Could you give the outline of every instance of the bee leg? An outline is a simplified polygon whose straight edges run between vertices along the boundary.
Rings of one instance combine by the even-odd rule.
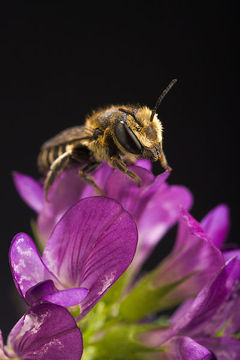
[[[94,177],[87,173],[96,169],[99,165],[99,163],[89,163],[91,164],[86,164],[84,167],[79,170],[79,173],[82,179],[87,183],[93,187],[100,195],[104,195],[104,191],[95,183],[95,181]]]
[[[109,162],[109,165],[120,170],[120,171],[124,173],[135,181],[138,185],[139,188],[141,185],[141,178],[135,173],[127,168],[126,164],[121,160],[117,158],[112,157]]]
[[[163,168],[164,169],[169,171],[170,173],[172,170],[172,169],[168,164],[167,160],[163,151],[161,151],[161,154],[159,158],[160,160],[161,165]]]
[[[69,152],[65,152],[60,156],[52,163],[49,171],[46,177],[44,184],[45,199],[48,201],[48,192],[51,186],[60,174],[67,166],[69,162],[71,154]]]

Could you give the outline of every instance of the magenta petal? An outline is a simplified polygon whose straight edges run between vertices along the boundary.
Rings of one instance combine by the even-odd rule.
[[[42,241],[46,243],[53,229],[57,223],[68,209],[76,203],[81,197],[82,192],[85,186],[85,182],[81,178],[78,173],[78,167],[70,167],[63,172],[56,180],[49,192],[49,201],[44,200],[43,208],[39,215],[37,224],[39,233]]]
[[[222,337],[218,337],[220,338],[201,338],[197,339],[198,342],[213,352],[215,356],[215,359],[220,360],[239,360],[240,358],[240,340],[238,339]]]
[[[2,333],[0,329],[0,359],[3,360],[7,360],[8,358],[5,353],[4,344],[2,336]]]
[[[53,229],[59,220],[60,220],[67,210],[77,203],[80,199],[95,195],[96,192],[92,186],[86,184],[81,178],[78,172],[80,166],[74,166],[65,170],[56,180],[49,192],[49,201],[44,201],[43,208],[38,218],[38,229],[42,242],[46,243]],[[107,164],[103,164],[94,172],[94,177],[96,182],[100,188],[104,189],[106,179],[113,170]]]
[[[135,166],[138,166],[144,168],[149,171],[153,170],[152,169],[152,165],[151,161],[144,159],[140,159],[135,162]]]
[[[58,291],[55,286],[53,281],[51,280],[47,280],[39,283],[29,289],[28,290],[25,295],[25,300],[29,305],[33,305],[43,299],[45,295],[53,294]]]
[[[8,338],[8,346],[13,349],[17,357],[23,360],[64,360],[68,359],[75,360],[80,360],[83,348],[81,331],[78,328],[74,319],[65,308],[49,303],[42,303],[31,308],[19,321],[12,330]]]
[[[58,290],[55,286],[52,280],[47,280],[37,284],[31,288],[27,291],[25,296],[25,300],[29,305],[33,305],[38,302],[43,300],[48,301],[55,304],[67,307],[79,304],[83,299],[87,296],[88,290],[84,288],[74,288],[63,290]]]
[[[201,290],[194,300],[189,300],[183,304],[171,318],[171,325],[167,330],[161,329],[155,330],[144,335],[143,341],[151,346],[159,346],[167,341],[174,336],[179,335],[186,335],[194,338],[199,337],[212,336],[218,331],[224,331],[224,336],[229,336],[239,330],[240,314],[239,310],[240,306],[239,292],[240,276],[240,261],[235,258],[228,262],[224,267],[220,269],[215,277],[205,286]]]
[[[192,303],[193,303],[195,298],[190,298],[186,300],[177,308],[177,309],[173,314],[170,319],[169,318],[170,323],[178,323],[176,322],[181,321],[181,317],[185,315],[185,314],[191,307]]]
[[[146,192],[146,196],[148,199],[152,197],[151,196],[156,194],[156,192],[161,193],[163,193],[169,186],[166,182],[170,174],[170,172],[168,171],[164,171],[166,172],[162,173],[156,177],[155,176],[154,180],[149,188],[148,188]]]
[[[72,306],[80,304],[87,295],[89,291],[85,288],[70,288],[72,289],[60,290],[54,293],[44,296],[43,299],[52,303],[66,307]]]
[[[192,197],[190,193],[186,188],[179,186],[169,186],[165,183],[162,184],[145,205],[144,211],[142,213],[137,222],[139,234],[139,244],[137,253],[134,262],[134,267],[139,267],[147,257],[159,241],[169,229],[169,228],[175,224],[179,217],[181,212],[181,207],[188,209],[192,203]],[[154,186],[155,188],[155,182],[149,190],[150,192]],[[161,175],[163,177],[167,172]]]
[[[0,353],[1,355],[1,350],[3,350],[4,344],[2,336],[2,333],[0,329]]]
[[[193,235],[200,238],[205,239],[207,242],[209,239],[207,235],[203,230],[200,224],[187,212],[185,208],[181,208],[181,216],[179,220],[179,224],[178,229],[177,238],[173,251],[177,254],[181,248],[182,249],[186,244],[190,244],[191,240],[188,238]]]
[[[72,166],[68,168],[58,176],[54,183],[51,187],[49,191],[49,202],[53,203],[53,206],[57,209],[65,207],[70,207],[73,203],[77,201],[78,198],[82,192],[86,184],[80,176],[78,172],[80,166]]]
[[[178,336],[180,337],[175,337],[162,346],[166,351],[159,356],[159,360],[171,360],[175,359],[184,360],[214,360],[214,358],[209,350],[192,339],[188,337],[182,336]]]
[[[229,208],[225,205],[219,205],[208,213],[201,222],[201,225],[204,231],[211,239],[215,245],[216,246],[220,248],[224,242],[226,238],[229,231],[230,225],[229,212]]]
[[[224,264],[224,260],[220,250],[215,247],[202,231],[198,223],[183,209],[183,215],[181,216],[179,228],[179,233],[175,247],[168,257],[162,262],[154,281],[154,286],[162,286],[176,282],[186,278],[186,280],[175,288],[167,295],[166,299],[171,303],[176,300],[181,301],[189,297],[194,296],[211,280]]]
[[[55,228],[48,242],[43,254],[43,261],[49,268],[67,288],[76,287],[83,287],[89,290],[88,294],[81,304],[82,315],[89,311],[108,289],[128,267],[131,262],[134,255],[137,243],[137,231],[136,226],[130,215],[125,211],[120,204],[111,199],[103,197],[84,198],[71,208],[59,222]]]
[[[227,251],[223,251],[223,254],[225,262],[226,262],[236,257],[237,258],[240,260],[240,250],[225,250]]]
[[[38,213],[41,211],[43,203],[44,197],[43,189],[41,185],[36,181],[32,178],[26,175],[18,173],[19,172],[15,172],[14,171],[13,176],[14,183],[19,194],[26,203],[34,210]]]
[[[146,205],[143,213],[139,220],[139,231],[144,239],[148,239],[148,243],[156,243],[166,232],[177,220],[181,213],[181,207],[187,209],[191,206],[192,202],[192,197],[189,191],[183,187],[179,186],[168,186],[165,184],[159,188],[159,191],[154,193],[154,195]]]
[[[22,296],[25,296],[26,291],[30,288],[41,282],[47,278],[52,278],[42,261],[37,250],[36,246],[30,237],[27,234],[21,233],[15,236],[12,242],[9,253],[10,264],[14,280],[17,288],[19,292]]]
[[[240,261],[235,258],[228,262],[219,272],[211,284],[203,288],[191,305],[188,310],[184,313],[182,317],[177,316],[172,323],[172,332],[177,332],[181,331],[182,334],[187,334],[193,337],[200,337],[213,335],[224,327],[224,335],[228,336],[235,333],[239,329],[240,315],[239,311],[240,303],[239,295],[240,265]]]
[[[166,232],[178,219],[180,212],[180,205],[188,209],[192,202],[192,196],[188,190],[179,186],[168,186],[165,181],[169,175],[168,171],[160,175],[156,178],[148,171],[139,167],[133,166],[129,168],[136,173],[142,180],[142,185],[139,189],[132,179],[116,170],[109,177],[106,186],[108,196],[114,198],[119,201],[128,212],[133,216],[137,223],[139,232],[139,241],[137,253],[134,259],[133,267],[137,269],[147,257],[156,244]]]
[[[115,169],[109,177],[106,184],[106,195],[109,197],[117,200],[121,203],[125,210],[129,211],[132,216],[137,220],[137,213],[139,212],[139,208],[142,204],[141,201],[144,194],[148,188],[154,181],[154,176],[150,172],[143,168],[134,166],[130,166],[129,169],[133,171],[141,178],[142,182],[141,187],[138,187],[135,181],[130,178],[120,171]]]

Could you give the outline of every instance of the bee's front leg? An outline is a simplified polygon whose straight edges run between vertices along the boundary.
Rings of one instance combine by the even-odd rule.
[[[111,157],[109,161],[108,162],[111,167],[119,169],[120,171],[124,173],[132,179],[137,183],[140,188],[141,185],[141,178],[134,172],[128,169],[125,163],[125,162],[120,159],[115,157]]]

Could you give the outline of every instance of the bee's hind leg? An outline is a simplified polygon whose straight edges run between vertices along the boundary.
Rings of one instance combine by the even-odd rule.
[[[95,163],[90,163],[85,165],[84,167],[79,170],[79,174],[84,181],[88,184],[92,186],[100,195],[104,195],[104,191],[95,183],[95,178],[88,173],[96,169],[99,165],[99,163],[95,162],[97,163],[93,162]]]
[[[45,198],[48,202],[48,192],[51,186],[62,171],[66,168],[69,163],[70,158],[71,154],[67,152],[65,152],[60,156],[52,163],[49,171],[44,182],[44,186]]]

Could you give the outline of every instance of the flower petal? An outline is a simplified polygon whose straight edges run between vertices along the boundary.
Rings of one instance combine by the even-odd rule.
[[[178,288],[174,289],[173,293],[169,295],[168,300],[171,304],[170,297],[185,299],[198,293],[204,285],[206,285],[216,273],[224,264],[224,260],[220,251],[208,239],[195,219],[182,208],[182,215],[180,219],[177,240],[174,248],[172,252],[160,265],[158,274],[156,275],[154,285],[163,286],[182,279],[188,277]]]
[[[144,159],[140,159],[135,162],[135,166],[138,166],[144,168],[149,171],[153,170],[152,169],[152,165],[151,161]]]
[[[178,335],[187,335],[193,338],[208,337],[220,332],[224,336],[229,336],[239,330],[240,316],[239,310],[240,304],[239,292],[240,282],[240,262],[236,257],[227,263],[217,274],[213,281],[204,287],[193,301],[185,302],[181,310],[181,306],[171,320],[171,326],[167,329],[156,329],[142,335],[142,341],[149,346],[158,347],[167,341],[172,337]]]
[[[29,305],[33,305],[40,301],[48,301],[52,303],[66,307],[73,306],[81,303],[82,300],[87,296],[88,290],[84,288],[75,288],[63,290],[58,290],[55,286],[53,280],[48,280],[41,282],[36,285],[32,287],[26,292],[25,296],[25,300]]]
[[[0,351],[3,350],[4,344],[2,336],[2,333],[0,329]],[[0,353],[1,355],[1,351]]]
[[[240,279],[240,262],[236,257],[227,263],[218,273],[212,283],[203,288],[199,294],[193,302],[191,306],[184,316],[173,324],[174,329],[177,327],[182,333],[191,335],[192,337],[196,337],[214,335],[217,331],[221,331],[226,336],[233,334],[239,329],[240,314],[238,310],[240,305],[239,289]]]
[[[217,338],[211,338],[207,337],[209,338],[201,338],[197,339],[198,342],[210,350],[214,353],[216,359],[221,360],[239,360],[240,354],[240,341],[239,339],[229,338],[223,337],[222,339],[221,337]]]
[[[170,323],[175,323],[180,320],[183,315],[188,311],[195,299],[196,298],[190,298],[186,300],[177,308],[177,309],[173,314],[169,320]]]
[[[137,174],[142,180],[142,184],[139,189],[133,181],[133,180],[116,170],[109,177],[106,186],[106,195],[119,201],[127,211],[129,211],[137,222],[139,233],[139,240],[137,252],[132,265],[131,269],[137,269],[149,255],[153,248],[170,227],[176,222],[180,214],[180,205],[188,209],[192,203],[192,197],[189,191],[183,187],[179,186],[168,186],[165,181],[169,175],[168,170],[155,178],[150,172],[142,168],[135,166],[128,167]]]
[[[49,294],[43,297],[43,299],[52,303],[66,307],[68,307],[80,304],[87,295],[89,291],[85,288],[70,288],[72,289],[60,290],[51,294]]]
[[[142,213],[137,222],[139,233],[139,246],[134,262],[134,266],[139,267],[147,257],[158,242],[165,234],[171,226],[173,226],[180,216],[180,206],[189,209],[192,203],[192,197],[190,193],[186,188],[179,186],[169,186],[165,183],[162,183],[154,193],[150,200],[145,205],[144,211]],[[157,178],[149,191],[151,192],[160,177],[165,175],[165,172]]]
[[[54,227],[68,209],[76,203],[80,198],[83,190],[85,186],[85,182],[81,178],[78,173],[78,167],[69,167],[58,177],[52,186],[49,191],[49,201],[44,200],[42,211],[39,215],[37,223],[39,234],[43,243],[46,243]]]
[[[220,248],[224,242],[226,238],[229,231],[230,225],[229,212],[229,208],[225,205],[219,205],[208,213],[201,222],[201,225],[204,231],[211,239],[215,245],[216,246]]]
[[[82,316],[91,309],[107,290],[119,277],[124,272],[131,262],[135,252],[137,241],[137,231],[136,226],[130,215],[114,200],[103,197],[93,197],[84,199],[80,201],[68,211],[55,228],[48,242],[43,254],[43,261],[65,286],[65,288],[78,287],[83,287],[89,290],[88,294],[81,304]]]
[[[25,295],[25,301],[26,301],[28,305],[33,305],[42,300],[46,295],[53,294],[58,291],[55,286],[53,281],[51,280],[46,280],[36,284],[36,285],[28,289]]]
[[[154,178],[154,180],[151,185],[147,190],[146,192],[146,196],[148,199],[152,197],[150,196],[157,194],[155,193],[160,191],[163,192],[169,186],[166,182],[170,174],[170,172],[168,171],[166,171]]]
[[[75,360],[80,360],[83,348],[81,332],[78,328],[74,319],[65,308],[49,303],[42,303],[31,308],[19,321],[12,330],[8,338],[8,346],[13,349],[17,357],[21,358],[23,360],[31,359],[32,360],[64,360],[68,359]]]
[[[81,199],[95,195],[95,191],[92,186],[88,185],[83,181],[78,172],[80,166],[72,166],[65,170],[55,181],[49,192],[49,201],[44,200],[43,209],[39,215],[37,224],[39,233],[42,241],[45,245],[51,233],[58,221],[60,220],[67,210],[77,203]],[[95,180],[99,187],[103,189],[106,181],[106,179],[113,170],[107,164],[103,164],[95,171],[94,176]]]
[[[134,322],[141,319],[150,314],[173,307],[189,297],[196,296],[199,291],[211,280],[224,264],[224,260],[221,251],[212,244],[212,243],[201,230],[198,224],[187,212],[183,210],[183,215],[180,221],[180,232],[181,236],[179,237],[175,248],[165,260],[151,272],[141,278],[124,298],[121,303],[119,310],[126,321]],[[184,233],[184,238],[181,237]]]
[[[155,331],[151,334],[146,334],[145,339],[146,343],[152,346],[158,346],[173,336],[177,334],[187,335],[195,338],[198,337],[214,335],[217,331],[221,331],[225,337],[235,333],[239,328],[240,317],[239,310],[239,295],[237,295],[239,291],[240,267],[240,262],[236,259],[232,259],[220,270],[213,281],[202,289],[196,298],[192,301],[183,304],[183,308],[180,307],[171,319],[172,326],[168,329]]]
[[[236,250],[238,249],[234,250],[229,250],[223,251],[223,254],[225,262],[229,261],[231,259],[237,257],[240,261],[240,250]]]
[[[5,353],[3,338],[2,337],[2,333],[0,329],[0,360],[7,360],[8,358]]]
[[[27,234],[21,233],[15,236],[12,242],[9,253],[10,264],[15,284],[20,294],[20,295],[24,297],[27,290],[32,287],[46,279],[51,279],[52,275],[48,271],[42,261],[37,250],[36,246],[30,237]]]
[[[200,224],[197,220],[192,217],[186,210],[187,209],[183,208],[181,210],[181,216],[179,222],[178,230],[177,235],[177,239],[174,247],[173,252],[178,253],[186,244],[191,243],[191,241],[185,239],[189,239],[189,236],[193,235],[200,238],[205,239],[207,242],[209,239],[207,235],[203,230]]]
[[[26,175],[18,173],[19,172],[15,172],[14,171],[13,176],[14,183],[19,194],[26,203],[34,210],[38,213],[42,210],[42,207],[44,198],[43,187],[36,181],[32,178]]]
[[[162,346],[166,352],[161,353],[159,356],[159,360],[171,360],[175,359],[184,360],[214,360],[214,358],[209,350],[205,347],[201,345],[189,337],[179,336],[180,337],[175,337]]]
[[[137,214],[136,214],[139,210],[139,206],[143,205],[140,202],[143,195],[154,180],[154,176],[150,172],[143,168],[134,166],[130,166],[129,169],[137,174],[141,178],[142,182],[141,187],[137,186],[136,182],[125,174],[116,169],[112,173],[109,177],[106,183],[105,190],[108,197],[118,200],[126,210],[132,214],[135,219],[137,218]]]

